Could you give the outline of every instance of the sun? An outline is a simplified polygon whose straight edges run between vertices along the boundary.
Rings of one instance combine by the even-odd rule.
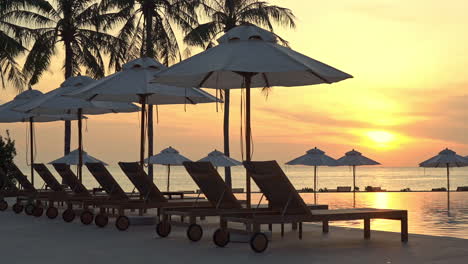
[[[392,145],[396,140],[396,136],[393,134],[389,132],[385,131],[370,131],[366,132],[366,137],[370,140],[369,144],[374,147],[381,148],[388,148],[392,146]]]

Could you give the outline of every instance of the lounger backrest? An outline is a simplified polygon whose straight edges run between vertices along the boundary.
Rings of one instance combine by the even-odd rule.
[[[282,210],[286,209],[285,214],[311,214],[311,213],[306,204],[301,197],[276,161],[267,161],[261,162],[253,161],[249,162],[245,161],[244,166],[250,174],[252,178],[265,196],[269,202],[270,205],[273,209]]]
[[[8,189],[11,191],[16,191],[18,190],[16,186],[12,184],[11,185],[7,175],[3,169],[1,167],[0,169],[0,192]]]
[[[27,178],[16,165],[12,163],[12,164],[9,165],[9,170],[25,191],[30,192],[35,192],[37,191],[30,181]]]
[[[85,163],[88,169],[101,186],[104,189],[111,199],[118,200],[125,200],[130,199],[114,178],[102,163]]]
[[[63,179],[65,184],[69,186],[70,188],[75,194],[88,196],[92,196],[90,192],[87,189],[79,180],[77,176],[73,172],[67,164],[55,163],[53,166],[57,172]]]
[[[56,192],[63,192],[65,191],[63,187],[62,186],[52,174],[50,171],[44,164],[40,163],[41,164],[33,164],[34,169],[44,181],[49,188]]]
[[[231,190],[223,180],[217,171],[210,162],[184,162],[183,164],[189,174],[198,186],[202,192],[215,208],[216,207],[224,209],[239,208],[243,207],[233,194]]]
[[[144,199],[153,202],[167,202],[167,200],[157,187],[149,176],[145,172],[137,162],[119,162],[118,164],[124,173],[132,183],[133,183]]]

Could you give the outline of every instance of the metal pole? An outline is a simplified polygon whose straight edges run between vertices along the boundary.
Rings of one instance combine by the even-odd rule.
[[[245,81],[246,93],[246,122],[245,129],[246,155],[246,159],[247,161],[251,161],[251,81],[252,75],[248,74],[245,74],[244,77]],[[251,179],[250,174],[247,170],[246,177],[246,196],[247,208],[251,208],[251,185],[250,183]]]
[[[78,177],[80,182],[82,182],[82,176],[83,156],[83,151],[82,132],[82,108],[78,109],[77,118],[78,116],[78,152],[79,156],[78,161]]]
[[[355,207],[356,202],[355,193],[356,189],[355,184],[355,173],[356,167],[357,166],[353,165],[353,207]]]
[[[140,95],[141,111],[141,124],[140,147],[140,164],[143,170],[144,170],[144,160],[145,146],[144,141],[145,143],[145,125],[146,103],[146,99],[145,95]]]
[[[314,204],[317,204],[317,195],[316,191],[317,187],[317,166],[314,166]]]
[[[30,156],[31,168],[30,166],[31,174],[31,182],[34,187],[34,171],[33,167],[34,161],[34,126],[33,117],[30,117],[29,119],[30,131]]]
[[[168,165],[168,170],[167,185],[167,192],[169,192],[170,188],[170,165]]]
[[[449,169],[449,165],[447,162],[447,207],[449,211],[450,209],[450,186],[449,173],[450,175]]]

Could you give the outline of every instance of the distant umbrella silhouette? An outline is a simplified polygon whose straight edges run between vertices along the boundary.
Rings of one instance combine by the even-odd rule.
[[[314,203],[317,204],[316,190],[317,192],[317,166],[337,166],[338,162],[331,157],[324,154],[326,153],[316,147],[306,152],[306,154],[290,161],[285,164],[290,165],[297,165],[314,166]]]
[[[468,166],[468,158],[466,158],[456,154],[457,153],[447,148],[443,150],[437,155],[419,164],[420,168],[421,167],[446,168],[447,174],[447,207],[450,211],[450,174],[449,167],[464,167]]]
[[[143,161],[147,164],[158,164],[165,165],[168,167],[167,184],[167,190],[169,193],[170,185],[170,169],[171,165],[179,166],[184,164],[182,163],[186,161],[192,161],[182,155],[175,149],[171,147],[170,147],[161,151],[160,153],[150,157]]]
[[[353,207],[355,207],[355,202],[356,180],[356,166],[373,165],[380,165],[380,163],[364,156],[359,152],[353,149],[352,151],[347,152],[344,156],[337,160],[339,166],[352,166],[353,174]]]

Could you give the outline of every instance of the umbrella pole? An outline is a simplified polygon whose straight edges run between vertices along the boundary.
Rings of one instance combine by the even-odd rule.
[[[78,152],[79,156],[78,161],[78,177],[80,182],[82,182],[82,174],[83,158],[83,154],[82,135],[82,110],[81,107],[78,111],[77,118],[78,116]]]
[[[246,159],[247,161],[251,161],[251,80],[252,76],[249,72],[244,75],[246,91],[246,122],[245,129],[246,155]],[[247,170],[246,177],[246,196],[247,208],[251,208],[251,186],[250,182],[251,180],[250,174]]]
[[[33,186],[34,184],[34,171],[33,167],[34,161],[34,136],[33,117],[31,117],[29,118],[30,132],[30,155],[31,169],[30,167],[31,173],[31,182]]]
[[[353,165],[353,207],[355,207],[356,202],[355,193],[356,189],[355,185],[355,181],[356,177],[355,176],[356,167],[357,166]]]
[[[141,121],[140,148],[140,164],[143,170],[144,170],[144,158],[145,148],[144,144],[145,136],[145,127],[146,101],[145,95],[141,95],[140,99],[141,109]]]
[[[314,204],[317,204],[317,195],[316,191],[317,187],[317,166],[314,166]]]
[[[168,165],[168,169],[167,184],[167,192],[169,192],[170,186],[170,165]]]
[[[447,162],[447,207],[449,212],[450,208],[450,183],[449,176],[450,174],[449,169],[449,165]]]

